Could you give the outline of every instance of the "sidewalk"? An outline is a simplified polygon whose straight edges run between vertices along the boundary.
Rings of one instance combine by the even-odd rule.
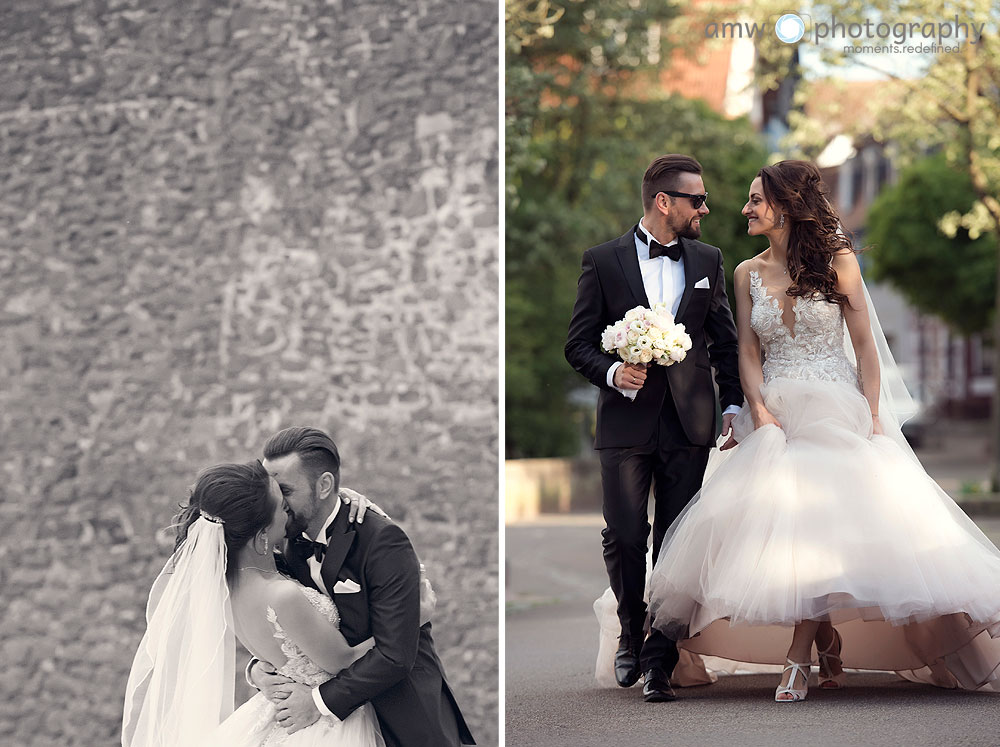
[[[511,747],[600,747],[617,744],[675,747],[772,747],[779,744],[802,744],[814,747],[936,747],[943,745],[995,747],[1000,729],[1000,710],[996,694],[950,691],[906,682],[889,673],[849,673],[848,689],[840,692],[811,691],[807,702],[793,705],[773,703],[775,675],[730,675],[709,686],[681,690],[677,703],[644,704],[638,688],[600,688],[593,678],[599,628],[591,605],[608,584],[601,553],[600,514],[557,515],[506,527],[507,598],[506,615],[506,746]],[[993,542],[1000,542],[1000,518],[983,518],[976,521]]]
[[[969,515],[976,516],[985,515],[1000,516],[1000,496],[989,493],[990,460],[990,421],[940,420],[928,426],[922,445],[915,452],[928,473]]]

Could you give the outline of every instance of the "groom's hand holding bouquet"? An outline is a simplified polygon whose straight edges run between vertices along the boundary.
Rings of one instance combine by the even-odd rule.
[[[605,352],[618,355],[624,363],[614,374],[614,385],[624,390],[638,391],[644,385],[647,366],[652,363],[667,366],[684,360],[692,345],[691,338],[686,332],[683,324],[675,323],[673,317],[665,303],[657,303],[650,309],[639,306],[628,311],[623,319],[605,329],[601,339],[601,347]]]

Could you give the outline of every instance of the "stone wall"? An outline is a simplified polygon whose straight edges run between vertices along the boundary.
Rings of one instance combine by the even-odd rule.
[[[333,433],[344,459],[343,482],[376,500],[406,528],[439,594],[434,635],[452,683],[481,745],[497,743],[498,621],[497,455],[498,437],[497,6],[482,0],[268,0],[157,2],[138,0],[9,0],[0,6],[0,694],[0,743],[22,745],[117,745],[125,680],[139,638],[147,588],[170,552],[166,526],[199,469],[215,462],[254,458],[269,433],[291,424],[315,424]]]

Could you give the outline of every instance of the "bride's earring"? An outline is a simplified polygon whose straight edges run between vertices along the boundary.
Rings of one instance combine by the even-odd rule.
[[[254,548],[255,551],[258,555],[265,556],[269,553],[269,543],[267,535],[263,533],[264,547],[263,551],[258,550],[258,546],[255,537]]]
[[[779,220],[778,227],[783,229],[785,221],[785,218],[783,214],[781,214]]]

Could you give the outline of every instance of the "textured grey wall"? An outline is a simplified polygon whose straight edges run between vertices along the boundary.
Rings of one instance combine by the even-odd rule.
[[[199,469],[215,462],[255,458],[268,434],[293,423],[330,429],[342,450],[345,482],[383,505],[408,531],[439,594],[435,637],[449,676],[481,745],[497,742],[497,329],[497,7],[495,2],[430,0],[245,0],[238,2],[106,0],[13,0],[0,5],[0,691],[0,743],[24,745],[116,745],[126,674],[143,627],[144,596],[171,547],[164,527]]]

